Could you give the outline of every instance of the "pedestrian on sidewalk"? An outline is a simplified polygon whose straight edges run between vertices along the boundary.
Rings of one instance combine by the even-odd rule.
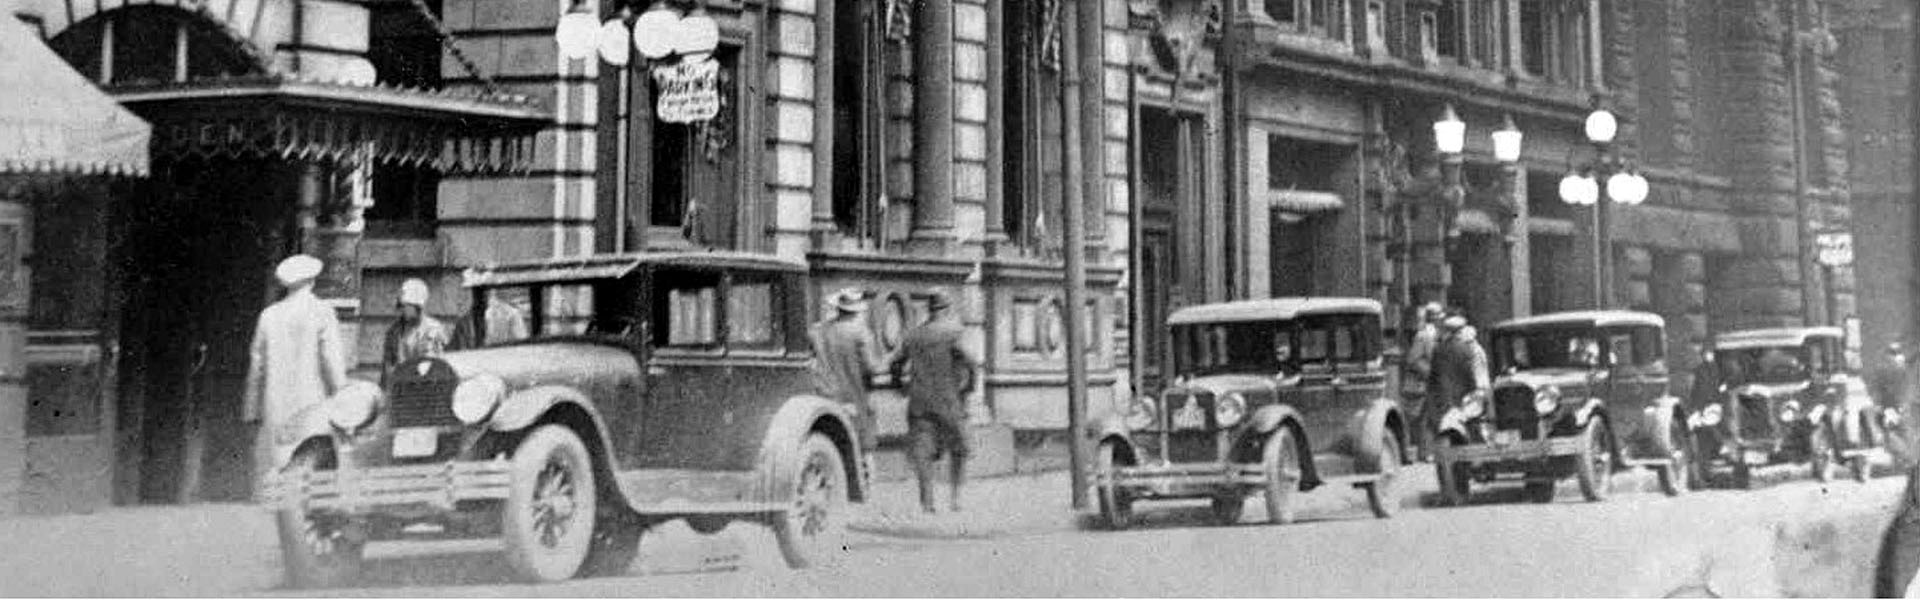
[[[1437,302],[1430,302],[1419,308],[1417,315],[1420,322],[1419,329],[1411,339],[1403,363],[1401,382],[1401,391],[1404,407],[1411,412],[1415,423],[1414,442],[1422,461],[1429,461],[1432,453],[1432,435],[1437,426],[1438,415],[1426,410],[1427,398],[1427,381],[1431,371],[1433,351],[1439,336],[1439,323],[1444,315],[1444,306]]]
[[[1697,410],[1718,401],[1726,389],[1726,380],[1724,371],[1713,348],[1707,345],[1695,343],[1694,347],[1699,360],[1692,371],[1690,388],[1687,398],[1690,410]]]
[[[965,462],[970,453],[964,430],[967,420],[966,399],[975,386],[980,361],[965,349],[961,342],[964,329],[950,310],[952,302],[947,293],[935,290],[929,302],[929,320],[906,335],[899,349],[887,363],[896,381],[903,381],[908,398],[909,456],[918,485],[920,504],[924,512],[935,512],[931,479],[933,464],[944,455],[948,461],[950,484],[950,508],[958,512],[965,478]]]
[[[1894,342],[1885,347],[1886,363],[1869,374],[1868,383],[1870,396],[1880,407],[1898,410],[1903,418],[1915,416],[1916,405],[1915,400],[1915,370],[1901,343]],[[1888,448],[1901,465],[1913,463],[1912,449],[1915,443],[1915,431],[1908,427],[1899,426],[1890,432],[1890,441],[1896,442],[1896,446]]]
[[[865,457],[870,457],[877,446],[875,416],[868,397],[875,374],[879,371],[881,359],[876,351],[877,343],[862,317],[869,308],[863,291],[848,287],[830,295],[825,302],[830,315],[811,329],[810,335],[816,354],[816,386],[821,394],[850,405],[857,415],[857,437]]]
[[[423,357],[440,355],[450,346],[449,330],[439,321],[425,312],[430,296],[429,288],[424,281],[416,278],[409,278],[402,283],[397,303],[400,318],[390,327],[385,336],[382,367],[382,380],[399,364]]]
[[[251,346],[249,367],[244,394],[243,421],[258,426],[254,447],[254,493],[260,493],[265,477],[300,438],[294,416],[311,406],[320,404],[347,383],[344,347],[334,309],[321,301],[311,289],[324,265],[318,258],[297,254],[282,261],[275,270],[275,277],[288,291],[286,297],[264,309],[259,316]]]
[[[1487,355],[1476,339],[1478,334],[1463,315],[1453,314],[1442,320],[1439,330],[1440,338],[1433,351],[1431,372],[1428,379],[1428,390],[1430,394],[1425,411],[1435,416],[1432,420],[1472,392],[1490,389],[1490,375]]]

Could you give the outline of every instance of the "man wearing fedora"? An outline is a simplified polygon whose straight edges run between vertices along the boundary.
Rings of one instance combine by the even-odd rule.
[[[258,319],[250,351],[250,363],[244,392],[243,421],[258,425],[254,450],[254,479],[256,491],[290,445],[298,441],[299,432],[293,418],[304,409],[322,403],[347,382],[344,348],[334,309],[322,302],[311,289],[324,266],[318,258],[297,254],[280,262],[274,277],[288,290],[286,297],[264,309]]]
[[[814,326],[810,334],[816,351],[818,384],[821,393],[853,406],[858,417],[858,439],[866,456],[870,457],[877,444],[875,421],[868,394],[880,363],[872,333],[861,317],[867,312],[868,304],[862,291],[854,288],[846,288],[831,294],[824,303],[831,314],[826,320]]]
[[[958,512],[965,475],[965,462],[970,453],[963,428],[967,422],[966,396],[972,391],[981,362],[964,348],[961,342],[964,328],[950,310],[952,301],[944,291],[931,293],[928,321],[907,333],[897,353],[889,360],[889,369],[897,381],[902,381],[909,401],[908,419],[910,443],[909,456],[918,484],[920,504],[924,512],[935,512],[932,485],[932,463],[944,455],[948,458],[950,485],[950,508]]]
[[[1438,342],[1433,350],[1431,369],[1428,380],[1429,395],[1423,414],[1431,415],[1425,428],[1435,426],[1440,414],[1472,392],[1490,388],[1490,375],[1487,355],[1476,340],[1477,335],[1464,316],[1456,313],[1446,317],[1440,322]]]

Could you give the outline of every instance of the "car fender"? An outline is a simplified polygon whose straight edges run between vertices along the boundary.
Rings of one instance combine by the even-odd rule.
[[[285,435],[275,435],[272,441],[273,470],[278,471],[288,463],[298,449],[316,441],[326,443],[336,447],[350,445],[352,439],[341,434],[331,423],[326,412],[326,402],[306,406],[295,413],[284,430]],[[346,460],[348,452],[341,449],[336,451],[336,460]],[[263,422],[260,427],[272,427]]]
[[[1269,434],[1276,430],[1282,423],[1291,420],[1297,423],[1301,422],[1299,413],[1291,406],[1283,404],[1269,404],[1256,410],[1251,421],[1252,429],[1259,434]]]
[[[1470,440],[1474,438],[1469,434],[1468,419],[1459,407],[1449,407],[1438,420],[1434,434],[1434,439],[1440,439],[1449,434],[1456,435],[1463,440]]]
[[[866,474],[863,470],[864,460],[851,407],[844,403],[810,394],[800,394],[786,400],[768,423],[759,452],[761,494],[754,496],[784,505],[791,497],[794,472],[802,442],[817,427],[824,427],[841,452],[847,470],[851,499],[862,502],[866,496]]]
[[[1125,418],[1120,416],[1108,414],[1094,417],[1086,427],[1087,439],[1094,440],[1096,444],[1101,440],[1113,437],[1124,439],[1130,438],[1131,430],[1125,423]]]
[[[1677,450],[1675,446],[1678,440],[1671,440],[1666,434],[1676,420],[1685,423],[1686,417],[1682,413],[1679,398],[1669,395],[1657,398],[1644,409],[1641,416],[1641,427],[1628,446],[1634,449],[1635,458],[1659,459],[1669,457]]]
[[[1389,423],[1399,416],[1397,407],[1393,402],[1384,398],[1378,398],[1367,407],[1356,411],[1349,421],[1346,429],[1349,440],[1341,444],[1345,447],[1351,448],[1356,470],[1363,473],[1379,473],[1385,448],[1382,442],[1383,435],[1391,434],[1404,445],[1407,440],[1407,433],[1404,429],[1404,418],[1400,419],[1402,427],[1392,428]]]
[[[589,397],[575,388],[557,385],[542,385],[528,388],[509,393],[495,410],[486,427],[494,435],[516,436],[538,423],[558,409],[577,410],[584,414],[592,431],[579,433],[592,452],[599,454],[595,458],[604,469],[601,475],[619,483],[622,493],[626,493],[623,482],[615,475],[622,470],[603,417]]]

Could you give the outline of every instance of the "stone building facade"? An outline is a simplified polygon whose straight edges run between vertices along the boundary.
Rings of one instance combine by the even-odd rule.
[[[1863,339],[1869,366],[1885,365],[1884,346],[1899,340],[1911,347],[1917,336],[1914,301],[1920,280],[1914,267],[1920,231],[1913,192],[1915,155],[1911,64],[1915,57],[1914,8],[1910,2],[1833,2],[1829,9],[1837,22],[1832,26],[1838,38],[1839,96],[1849,137],[1846,182],[1851,192],[1857,272],[1870,275],[1857,279],[1859,315],[1864,323]]]

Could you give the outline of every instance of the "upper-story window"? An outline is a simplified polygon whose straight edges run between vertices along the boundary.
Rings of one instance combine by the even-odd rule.
[[[1566,0],[1519,0],[1520,63],[1524,71],[1531,76],[1550,81],[1569,84],[1584,83],[1588,74],[1588,59],[1589,45],[1587,15],[1583,3]]]
[[[898,45],[886,39],[883,2],[838,2],[833,4],[835,23],[833,33],[833,158],[831,174],[834,222],[839,233],[864,245],[878,245],[883,230],[882,213],[885,204],[887,121],[886,83],[898,56]]]
[[[369,48],[366,57],[375,68],[377,82],[382,85],[421,89],[439,89],[443,84],[441,71],[442,47],[435,29],[411,4],[370,5]],[[441,178],[438,171],[423,165],[377,164],[370,180],[373,205],[366,210],[367,236],[384,238],[432,238],[437,230],[437,194]],[[439,13],[441,0],[426,0],[430,10]]]
[[[1433,51],[1438,57],[1462,65],[1486,68],[1497,68],[1503,63],[1502,55],[1506,0],[1442,0],[1435,8],[1432,26],[1435,30],[1433,38]]]
[[[1344,41],[1349,39],[1348,23],[1350,6],[1350,0],[1265,0],[1265,11],[1268,17],[1282,26],[1283,30],[1291,30]]]

